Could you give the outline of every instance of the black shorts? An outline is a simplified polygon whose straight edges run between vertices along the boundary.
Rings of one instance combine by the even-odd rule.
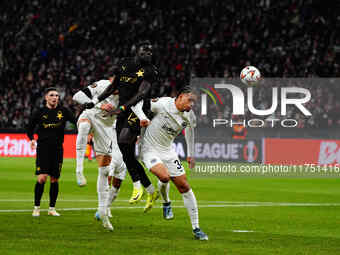
[[[135,143],[137,139],[137,137],[140,133],[140,122],[137,116],[132,112],[128,113],[124,113],[124,115],[122,115],[118,116],[116,126],[117,137],[118,143]]]
[[[47,174],[52,177],[57,178],[59,178],[61,172],[63,160],[63,147],[64,146],[60,145],[40,144],[39,143],[37,147],[36,162],[36,175],[43,174]]]

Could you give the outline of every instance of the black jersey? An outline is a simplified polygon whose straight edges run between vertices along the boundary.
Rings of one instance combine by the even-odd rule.
[[[135,58],[126,58],[122,59],[115,69],[114,75],[119,79],[118,87],[119,93],[119,105],[123,105],[129,101],[132,97],[136,95],[143,80],[147,81],[153,86],[158,86],[159,74],[157,69],[154,65],[150,64],[142,64],[138,62]],[[149,97],[151,94],[150,90]]]
[[[38,110],[33,113],[29,122],[27,130],[27,135],[32,141],[34,132],[36,126],[38,126],[37,130],[38,138],[38,143],[55,144],[62,144],[64,141],[64,130],[66,122],[69,121],[76,124],[76,120],[73,114],[66,107],[58,106],[54,109],[50,109],[45,106]]]

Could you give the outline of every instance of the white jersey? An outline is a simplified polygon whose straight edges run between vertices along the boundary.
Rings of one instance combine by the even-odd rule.
[[[176,108],[175,103],[175,98],[164,97],[155,101],[151,101],[151,111],[155,113],[155,115],[150,124],[146,129],[143,137],[142,146],[142,150],[147,150],[151,148],[161,152],[169,152],[172,148],[172,144],[174,140],[181,132],[185,127],[187,131],[190,126],[192,130],[196,125],[196,119],[194,114],[192,110],[188,112],[181,112]],[[187,147],[191,147],[194,145],[189,143]],[[194,150],[189,148],[188,149],[188,155],[192,153],[191,151],[189,154],[189,149]]]
[[[114,107],[118,107],[119,99],[118,95],[110,95],[110,96],[106,98],[106,99],[95,105],[95,107],[91,109],[87,109],[83,112],[90,114],[92,114],[97,118],[99,118],[102,122],[102,123],[106,125],[111,126],[113,125],[116,119],[116,115],[109,116],[107,112],[100,109],[101,105],[109,103],[113,105]],[[92,99],[96,98],[104,92],[104,90],[112,83],[108,80],[102,80],[95,82],[87,87],[92,95]],[[84,92],[80,91],[79,91],[73,96],[73,100],[77,102],[78,103],[83,104],[89,102],[91,102],[91,100]]]

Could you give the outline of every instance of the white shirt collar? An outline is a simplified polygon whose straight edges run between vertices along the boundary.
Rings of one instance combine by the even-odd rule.
[[[169,108],[170,112],[177,114],[181,113],[177,108],[175,102],[175,98],[174,98],[171,100],[170,109]]]
[[[173,98],[171,103],[170,106],[170,112],[181,115],[184,115],[184,112],[182,112],[177,109],[175,101],[176,101],[176,98]]]

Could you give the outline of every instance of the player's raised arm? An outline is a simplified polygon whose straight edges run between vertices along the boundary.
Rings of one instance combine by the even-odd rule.
[[[86,87],[85,89],[81,90],[74,94],[72,99],[77,103],[82,105],[86,103],[91,103],[92,94],[91,94],[90,90]]]
[[[135,105],[140,101],[146,97],[151,89],[151,83],[145,80],[143,80],[136,95],[133,97],[126,103],[124,105],[125,108],[128,108]]]
[[[108,97],[113,94],[113,92],[117,89],[118,85],[118,80],[120,80],[115,77],[114,75],[112,83],[104,90],[102,94],[101,94],[96,98],[92,99],[90,103],[85,103],[85,108],[89,109],[94,107],[97,103],[102,101],[106,99]]]
[[[132,112],[133,111],[140,121],[140,126],[145,127],[149,125],[150,123],[150,121],[145,114],[142,108],[143,108],[143,106],[144,100],[140,100],[136,105],[131,107]]]
[[[71,122],[71,123],[75,125],[75,129],[77,126],[77,120],[73,113],[71,112],[69,108],[65,108],[66,121],[67,120]]]

